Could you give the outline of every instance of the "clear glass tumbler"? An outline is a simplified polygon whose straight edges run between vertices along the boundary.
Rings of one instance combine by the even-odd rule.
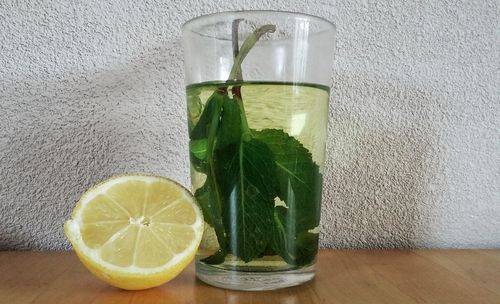
[[[297,285],[313,278],[318,242],[323,172],[328,118],[328,106],[336,26],[324,19],[299,13],[268,11],[241,11],[220,13],[199,17],[187,22],[183,27],[192,188],[205,218],[205,231],[196,259],[196,277],[209,284],[224,288],[244,290],[265,290]]]

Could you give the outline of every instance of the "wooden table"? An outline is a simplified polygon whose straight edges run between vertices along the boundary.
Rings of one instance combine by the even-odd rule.
[[[0,303],[180,303],[238,304],[251,303],[259,304],[274,303],[292,304],[305,303],[486,303],[500,303],[500,250],[416,250],[412,251],[322,250],[319,255],[316,279],[301,286],[266,292],[242,292],[225,290],[211,287],[195,279],[193,263],[177,278],[161,287],[143,291],[124,291],[109,286],[95,278],[79,263],[75,254],[71,252],[0,252]]]

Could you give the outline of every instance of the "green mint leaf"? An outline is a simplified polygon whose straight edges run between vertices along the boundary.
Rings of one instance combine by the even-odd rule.
[[[274,225],[271,240],[271,247],[288,263],[292,265],[306,265],[311,263],[314,261],[318,248],[318,244],[319,234],[310,232],[307,230],[298,230],[296,224],[297,216],[301,216],[300,214],[296,214],[296,210],[288,210],[287,208],[280,206],[276,206],[274,213]]]
[[[206,103],[202,113],[197,123],[192,129],[190,133],[190,140],[204,139],[208,139],[209,131],[209,126],[212,122],[215,115],[219,117],[224,98],[228,95],[219,91],[215,91]]]
[[[207,222],[211,224],[215,231],[220,248],[216,258],[208,259],[215,263],[221,263],[226,253],[226,237],[222,220],[222,194],[219,177],[216,173],[217,165],[214,158],[215,144],[219,130],[222,112],[222,106],[227,95],[226,90],[216,90],[209,99],[196,125],[190,133],[191,142],[194,142],[193,146],[196,146],[203,142],[202,140],[206,140],[206,160],[202,160],[198,165],[206,165],[198,167],[206,174],[206,180],[204,185],[196,191],[195,196],[203,212]],[[197,158],[194,152],[190,154],[192,161]]]
[[[207,153],[207,139],[205,138],[203,139],[195,140],[191,140],[189,144],[190,153],[191,153],[197,158],[201,160],[206,159]]]
[[[218,96],[213,96],[208,102],[204,112],[198,123],[192,133],[191,137],[198,138],[204,136],[208,136],[208,115],[213,115],[217,107],[221,107],[220,120],[215,139],[215,149],[221,149],[228,145],[238,143],[241,137],[242,131],[241,114],[240,107],[237,101],[224,94],[214,93]],[[192,139],[189,144],[190,152],[190,158],[193,168],[199,172],[207,173],[207,160],[208,138],[202,138],[200,139]]]
[[[208,224],[213,227],[215,222],[217,222],[217,217],[215,216],[218,212],[220,215],[220,210],[217,210],[213,203],[213,198],[211,198],[211,194],[209,186],[206,182],[202,187],[196,190],[194,195],[199,206],[203,213],[204,221]]]
[[[199,139],[197,140],[191,140],[189,144],[190,154],[189,154],[192,167],[197,171],[206,174],[208,169],[207,158],[208,139]]]
[[[239,143],[242,135],[241,109],[237,101],[233,99],[226,95],[223,100],[222,105],[221,121],[217,136],[216,149],[221,149],[229,145]]]
[[[290,264],[303,264],[312,261],[317,249],[310,250],[310,246],[317,240],[317,234],[307,232],[319,225],[321,197],[322,176],[319,171],[319,167],[313,162],[311,153],[296,139],[290,136],[282,130],[274,129],[266,129],[254,132],[255,137],[263,141],[273,153],[277,171],[278,189],[278,197],[286,203],[286,207],[276,206],[273,218],[274,224],[274,230],[272,240],[272,247]]]
[[[265,249],[269,242],[271,235],[269,229],[273,224],[272,220],[277,187],[276,180],[276,167],[272,153],[262,141],[251,138],[247,140],[242,138],[240,143],[228,146],[223,151],[217,151],[217,161],[221,164],[220,173],[223,177],[221,186],[224,197],[222,208],[223,220],[227,236],[228,251],[247,262],[259,256]]]
[[[192,168],[199,172],[204,173],[206,174],[209,168],[208,169],[208,164],[206,159],[200,159],[196,157],[193,153],[190,153],[190,160]]]
[[[314,233],[303,231],[297,235],[297,243],[295,255],[296,259],[295,260],[297,265],[307,265],[312,263],[315,259],[318,251],[319,241],[319,233]]]
[[[220,264],[224,262],[225,257],[227,254],[224,247],[223,249],[222,246],[217,252],[212,255],[205,258],[201,260],[203,262],[207,264],[211,264],[213,265]]]
[[[259,131],[254,131],[255,137],[265,143],[273,153],[277,169],[277,175],[279,183],[278,197],[286,203],[289,210],[296,210],[301,215],[297,217],[301,228],[306,229],[312,229],[319,225],[319,211],[321,202],[322,186],[322,176],[317,165],[313,162],[311,153],[299,141],[282,130],[278,129],[266,129]]]
[[[221,213],[220,205],[217,205],[217,201],[214,190],[210,187],[211,181],[207,181],[204,186],[200,188],[195,192],[195,196],[196,200],[202,211],[204,218],[205,222],[214,228],[219,245],[220,249],[213,255],[204,259],[204,262],[210,264],[217,264],[222,263],[226,254],[225,236]]]

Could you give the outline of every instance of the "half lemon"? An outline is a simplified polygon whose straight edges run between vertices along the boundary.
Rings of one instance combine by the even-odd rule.
[[[193,258],[200,243],[203,231],[203,219],[202,214],[190,192],[175,182],[167,178],[145,175],[124,175],[114,177],[95,186],[87,191],[76,205],[69,220],[64,225],[65,233],[82,263],[96,276],[112,285],[123,289],[136,290],[154,287],[169,281],[181,272]]]

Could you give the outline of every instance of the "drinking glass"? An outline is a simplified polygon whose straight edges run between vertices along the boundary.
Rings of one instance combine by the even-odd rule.
[[[328,108],[335,38],[335,26],[327,20],[306,14],[274,11],[241,11],[217,13],[196,18],[184,24],[182,30],[184,48],[192,190],[203,213],[205,224],[204,235],[196,257],[196,276],[208,284],[229,289],[250,290],[268,290],[301,284],[313,278],[318,245],[321,200],[328,118]]]

